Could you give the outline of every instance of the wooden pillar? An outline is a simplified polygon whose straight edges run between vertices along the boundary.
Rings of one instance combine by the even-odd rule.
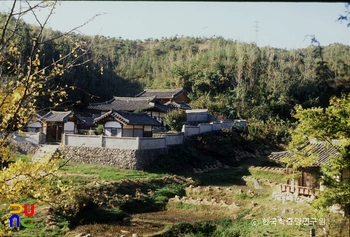
[[[58,134],[59,130],[58,126],[59,126],[57,122],[56,125],[56,139],[55,139],[57,143],[58,139]]]

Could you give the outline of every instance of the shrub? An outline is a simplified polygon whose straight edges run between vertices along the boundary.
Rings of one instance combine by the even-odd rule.
[[[96,135],[101,135],[103,133],[104,127],[102,124],[99,124],[95,132]]]
[[[164,119],[164,122],[174,131],[180,131],[182,127],[183,123],[185,123],[187,120],[187,116],[185,111],[181,110],[174,110],[170,112],[169,112]]]

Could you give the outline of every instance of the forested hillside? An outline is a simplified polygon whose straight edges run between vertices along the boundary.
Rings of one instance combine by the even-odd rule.
[[[316,45],[303,49],[287,50],[268,47],[257,48],[256,44],[227,40],[221,37],[210,38],[198,37],[175,37],[158,39],[130,40],[119,38],[109,38],[102,36],[87,36],[72,33],[69,37],[61,38],[43,44],[40,49],[43,55],[40,59],[44,66],[46,60],[58,59],[62,53],[71,51],[74,43],[82,41],[86,42],[86,55],[80,59],[83,65],[73,68],[54,82],[67,88],[68,100],[56,108],[71,107],[79,111],[86,109],[88,103],[108,100],[113,96],[133,96],[138,93],[144,88],[166,88],[183,87],[192,100],[192,107],[199,108],[207,108],[216,115],[222,115],[229,118],[254,118],[266,121],[269,117],[289,118],[294,105],[301,104],[305,107],[318,106],[327,106],[330,96],[349,91],[350,73],[350,46],[335,44],[322,48]],[[21,29],[21,34],[18,39],[23,57],[32,44],[32,36],[37,28],[22,22]],[[46,29],[42,35],[43,39],[58,36],[63,33]],[[38,107],[52,107],[46,97],[38,101]],[[57,85],[43,85],[51,88]]]

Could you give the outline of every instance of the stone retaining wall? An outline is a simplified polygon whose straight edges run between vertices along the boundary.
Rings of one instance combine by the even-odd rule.
[[[13,142],[13,144],[16,150],[21,153],[28,154],[34,154],[37,150],[39,147],[40,146],[31,143],[23,142]]]
[[[65,159],[70,159],[71,161],[88,163],[91,164],[98,164],[118,166],[123,168],[132,169],[136,169],[141,170],[148,167],[159,155],[165,154],[169,153],[167,148],[155,149],[142,150],[128,149],[120,149],[100,147],[85,147],[65,146],[59,149],[61,154],[65,156]]]

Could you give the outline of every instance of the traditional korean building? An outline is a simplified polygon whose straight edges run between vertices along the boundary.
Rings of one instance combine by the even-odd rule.
[[[130,137],[152,137],[153,133],[153,127],[160,126],[160,122],[155,119],[151,117],[146,113],[139,113],[125,112],[112,110],[105,113],[99,117],[94,119],[94,123],[99,124],[104,124],[104,136]]]
[[[61,142],[62,134],[65,133],[77,133],[77,126],[84,122],[80,117],[75,115],[72,111],[50,111],[48,112],[43,111],[36,113],[34,122],[28,124],[28,132],[41,132],[46,134],[46,143],[57,142]]]
[[[146,89],[140,93],[135,96],[138,97],[156,97],[160,102],[160,103],[164,104],[170,101],[181,102],[188,104],[190,100],[183,90],[182,88],[177,88],[175,89]]]
[[[154,96],[152,97],[114,97],[110,100],[105,102],[97,103],[90,103],[88,108],[93,110],[100,111],[102,115],[104,113],[112,110],[126,112],[144,111],[150,116],[156,119],[161,123],[163,119],[169,111],[176,109],[175,107],[165,105],[161,104]]]
[[[306,157],[311,155],[315,155],[318,157],[315,163],[314,163],[308,167],[301,168],[297,171],[301,173],[301,178],[290,180],[288,180],[286,184],[281,186],[281,191],[298,192],[298,194],[309,195],[314,194],[314,190],[322,190],[323,188],[318,181],[317,176],[322,175],[321,170],[321,165],[328,165],[332,157],[336,157],[340,155],[336,141],[331,145],[324,142],[311,141],[299,149],[304,153]],[[280,152],[272,152],[268,158],[279,163],[284,163],[280,160],[283,158],[288,158],[292,159],[293,153],[286,151]],[[350,175],[349,170],[343,170],[341,178],[349,179]],[[287,173],[292,173],[292,170],[288,170]]]

